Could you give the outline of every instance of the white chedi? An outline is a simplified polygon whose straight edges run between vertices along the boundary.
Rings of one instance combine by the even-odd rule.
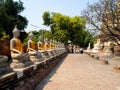
[[[94,44],[94,48],[92,50],[93,53],[98,53],[100,49],[101,50],[102,49],[102,45],[100,39],[97,39],[97,43]]]
[[[91,48],[89,47],[91,47],[90,44],[89,42],[87,49],[88,52]]]

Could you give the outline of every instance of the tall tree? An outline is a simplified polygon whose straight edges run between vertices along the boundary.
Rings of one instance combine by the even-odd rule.
[[[95,29],[96,27],[96,30],[100,31],[100,35],[98,35],[104,39],[108,39],[106,40],[112,39],[117,42],[120,40],[120,18],[119,20],[120,16],[120,1],[116,0],[99,0],[99,1],[93,4],[88,4],[88,5],[87,9],[83,10],[83,13],[82,11],[83,16],[87,19],[87,23],[91,24]]]
[[[57,39],[57,40],[62,42],[66,44],[68,44],[66,43],[70,40],[73,44],[76,44],[82,46],[87,46],[89,42],[84,42],[85,40],[85,35],[89,35],[90,36],[87,32],[86,30],[85,32],[86,20],[86,19],[82,17],[78,16],[72,17],[64,15],[63,15],[59,13],[51,12],[53,13],[49,13],[49,15],[47,15],[47,18],[46,15],[44,14],[43,13],[43,17],[45,17],[46,19],[42,19],[45,21],[43,22],[48,22],[44,20],[46,20],[47,20],[48,17],[49,19],[51,19],[47,21],[49,21],[50,21],[49,26],[52,24],[51,29],[51,31],[53,38]],[[94,38],[90,38],[90,39],[87,40],[89,41]],[[47,23],[46,25],[48,25]],[[85,34],[86,33],[88,34]]]
[[[26,18],[20,15],[20,14],[24,9],[23,4],[20,0],[17,2],[12,1],[14,0],[2,0],[0,3],[0,32],[4,32],[2,31],[6,32],[6,34],[10,35],[11,39],[12,37],[12,31],[15,25],[17,25],[19,30],[22,31],[22,35],[24,35],[20,38],[23,39],[25,37],[26,33],[24,30],[24,28],[26,28],[28,22]]]
[[[43,16],[43,18],[44,23],[42,24],[49,26],[51,22],[51,18],[50,20],[51,17],[49,12],[47,11],[45,13],[44,11],[42,18]]]

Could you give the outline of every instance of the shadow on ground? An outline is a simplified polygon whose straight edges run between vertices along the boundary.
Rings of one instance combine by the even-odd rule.
[[[53,75],[57,73],[58,72],[56,72],[63,62],[67,56],[66,57],[62,59],[59,63],[47,76],[38,84],[34,90],[43,90],[44,86],[49,82],[52,82],[50,79]]]

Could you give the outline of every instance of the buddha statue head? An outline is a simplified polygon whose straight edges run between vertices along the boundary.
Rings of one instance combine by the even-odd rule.
[[[30,32],[29,37],[30,40],[33,40],[34,38],[34,36],[32,32]]]
[[[15,38],[18,38],[20,36],[20,32],[17,28],[17,26],[16,24],[13,30],[13,34]]]

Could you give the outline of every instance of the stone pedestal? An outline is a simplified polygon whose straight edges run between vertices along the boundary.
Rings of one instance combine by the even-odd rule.
[[[50,57],[54,57],[55,55],[55,54],[54,50],[47,50],[48,53]]]
[[[107,60],[100,60],[100,63],[104,65],[108,65],[109,64]]]
[[[14,69],[19,68],[24,68],[28,66],[33,64],[33,62],[28,59],[29,60],[20,60],[12,59],[12,63],[11,63],[10,67]]]
[[[120,66],[116,66],[114,67],[113,68],[114,73],[115,72],[119,72],[120,74]]]
[[[8,61],[8,57],[3,55],[0,55],[0,76],[4,75],[8,73],[12,72],[12,70],[9,66],[8,62],[6,61]]]
[[[17,78],[19,78],[25,76],[32,75],[32,72],[34,68],[32,65],[24,68],[16,69],[13,70],[17,73]]]
[[[45,59],[43,60],[50,58],[50,57],[47,51],[43,50],[38,51],[42,54],[40,55]]]
[[[14,83],[17,79],[17,74],[15,72],[11,72],[11,73],[6,74],[1,77],[0,78],[0,90],[10,90],[10,89],[6,89],[6,88],[11,86],[12,83],[13,85],[13,81]],[[11,89],[11,90],[12,90],[13,89]]]
[[[40,62],[44,60],[41,54],[37,55],[38,56],[34,55],[30,55],[30,60],[35,63],[38,62]]]
[[[108,50],[107,48],[104,54],[107,55],[113,55],[113,47],[111,46],[109,48],[108,46]]]
[[[101,46],[97,45],[96,44],[92,50],[92,53],[99,53],[99,49],[100,50],[103,48]]]

